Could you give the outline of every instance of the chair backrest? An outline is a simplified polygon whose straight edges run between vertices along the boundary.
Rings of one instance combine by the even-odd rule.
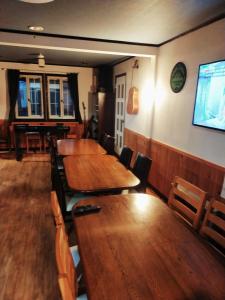
[[[206,199],[206,195],[207,193],[198,187],[194,185],[180,177],[175,176],[169,196],[168,205],[173,209],[186,221],[195,229],[198,230],[204,211]]]
[[[222,247],[223,248],[223,252],[225,255],[225,202],[220,201],[216,199],[211,199],[211,200],[207,209],[205,217],[203,221],[203,223],[200,230],[200,234],[209,238],[209,239],[214,241],[217,245]]]
[[[145,192],[147,184],[148,174],[149,174],[152,162],[152,160],[146,156],[140,153],[138,153],[133,167],[132,171],[136,177],[138,177],[140,181],[140,186],[136,189],[141,192]]]
[[[126,168],[130,168],[130,163],[132,158],[133,152],[129,147],[125,146],[124,146],[122,150],[120,155],[119,160]]]
[[[63,281],[68,288],[69,286],[69,289],[74,300],[77,293],[78,288],[77,285],[77,278],[73,260],[68,243],[67,237],[65,232],[62,226],[58,226],[57,228],[56,226],[56,260],[59,278],[59,279],[62,277],[67,279],[65,280],[60,280],[61,282]],[[61,291],[63,297],[64,290],[63,287]],[[60,290],[61,288],[61,284],[60,284]]]
[[[65,217],[67,213],[66,210],[66,206],[65,191],[63,185],[62,179],[60,173],[60,172],[57,167],[53,167],[52,170],[53,176],[52,174],[53,184],[53,188],[55,189],[58,201],[63,217]]]
[[[105,132],[101,134],[99,138],[99,144],[104,147],[105,142],[107,137],[107,135]]]
[[[68,281],[67,276],[63,275],[59,275],[58,277],[58,281],[60,289],[62,300],[75,300],[75,298],[74,298]]]
[[[104,140],[102,145],[107,152],[107,153],[111,155],[114,154],[115,150],[114,152],[114,146],[115,138],[109,135],[107,135]]]
[[[58,200],[57,195],[55,191],[51,191],[51,206],[55,222],[56,226],[60,226],[60,225],[64,226],[64,222],[60,206]]]

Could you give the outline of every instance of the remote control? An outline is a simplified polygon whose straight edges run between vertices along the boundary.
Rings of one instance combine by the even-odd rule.
[[[101,207],[99,206],[91,205],[88,205],[84,206],[78,206],[73,210],[73,214],[78,215],[86,214],[91,213],[97,212],[101,210]]]

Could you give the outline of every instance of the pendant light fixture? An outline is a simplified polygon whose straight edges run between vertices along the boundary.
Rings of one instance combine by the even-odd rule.
[[[45,65],[45,59],[44,55],[40,53],[38,56],[38,66],[40,67],[44,67]]]
[[[52,2],[55,0],[19,0],[20,2],[24,2],[34,4],[42,4]]]

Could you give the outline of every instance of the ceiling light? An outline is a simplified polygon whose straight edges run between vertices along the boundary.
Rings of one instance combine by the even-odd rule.
[[[23,2],[35,4],[42,4],[52,2],[55,0],[20,0],[18,1]]]
[[[39,25],[37,26],[28,26],[29,30],[37,32],[40,32],[44,30],[44,27]]]

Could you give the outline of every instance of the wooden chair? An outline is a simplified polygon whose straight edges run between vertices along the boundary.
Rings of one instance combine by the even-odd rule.
[[[201,235],[208,238],[213,244],[215,246],[220,249],[222,253],[225,254],[225,201],[220,201],[216,199],[211,199],[211,200],[207,209],[206,214],[201,227],[200,232]]]
[[[140,182],[139,186],[134,189],[139,192],[145,192],[146,190],[147,185],[148,175],[149,174],[152,162],[152,160],[146,156],[140,153],[138,153],[132,171],[136,177],[138,177],[140,181]]]
[[[58,282],[62,298],[62,300],[74,300],[75,298],[72,293],[71,288],[69,284],[67,276],[63,275],[58,275]]]
[[[80,193],[76,193],[69,189],[67,185],[66,178],[61,174],[59,169],[55,167],[56,168],[52,168],[52,173],[53,186],[56,191],[56,192],[61,210],[63,216],[64,222],[71,221],[71,213],[73,206],[79,202],[81,200],[88,198],[88,196],[84,194]]]
[[[61,226],[64,231],[65,236],[68,241],[68,236],[66,232],[65,224],[63,218],[57,196],[55,191],[51,191],[51,206],[55,222],[56,227]],[[79,255],[78,246],[76,245],[69,247],[73,260],[75,266],[79,266],[78,265],[80,261],[80,257]]]
[[[57,195],[55,191],[51,191],[51,206],[55,222],[55,225],[58,226],[65,226],[63,218],[60,207],[58,200]]]
[[[198,229],[202,218],[206,201],[206,192],[182,178],[175,176],[169,196],[168,205],[183,219],[187,222],[196,230]]]
[[[130,167],[130,163],[132,158],[133,152],[129,147],[125,146],[124,146],[119,157],[119,161],[127,168],[129,169]]]
[[[56,260],[58,272],[58,280],[61,293],[62,297],[63,300],[78,299],[80,298],[76,298],[78,293],[78,285],[76,271],[70,251],[67,239],[65,233],[61,225],[56,228]],[[88,298],[84,298],[82,299],[86,299]]]

